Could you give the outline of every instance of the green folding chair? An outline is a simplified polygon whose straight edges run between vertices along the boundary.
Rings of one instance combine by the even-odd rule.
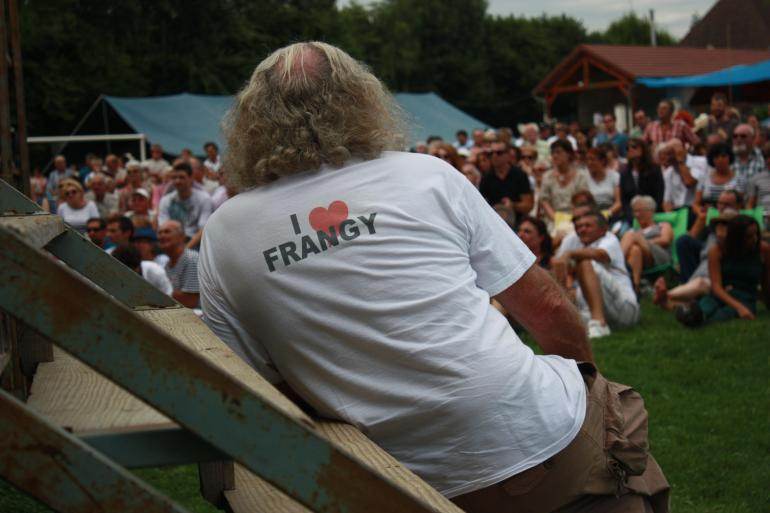
[[[643,276],[647,278],[654,277],[670,271],[677,272],[678,266],[678,256],[675,249],[677,240],[683,235],[687,233],[689,212],[689,208],[684,207],[675,211],[669,212],[662,212],[654,214],[653,218],[656,223],[665,222],[669,223],[672,227],[674,234],[674,238],[670,247],[672,260],[668,263],[651,267],[644,270]],[[639,228],[638,221],[635,219],[633,224],[634,230]]]

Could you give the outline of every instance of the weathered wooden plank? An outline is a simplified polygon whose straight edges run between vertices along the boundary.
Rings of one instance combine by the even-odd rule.
[[[7,213],[13,213],[21,215],[26,214],[31,214],[43,211],[41,207],[32,201],[5,181],[0,178],[0,214]]]
[[[235,489],[234,462],[225,460],[200,463],[198,467],[199,471],[200,491],[203,498],[220,509],[226,509],[227,503],[225,493]]]
[[[66,230],[65,224],[61,217],[49,214],[31,214],[29,215],[10,215],[0,216],[0,227],[1,227],[13,232],[28,244],[37,248],[41,248]]]
[[[134,476],[117,466],[73,436],[51,424],[4,391],[0,391],[0,477],[61,513],[102,513],[106,511],[118,511],[128,513],[184,513],[185,510],[151,489]]]
[[[88,365],[136,395],[303,504],[318,512],[345,511],[351,513],[377,511],[399,513],[438,511],[435,507],[323,438],[308,418],[288,416],[272,395],[258,395],[244,384],[148,322],[74,273],[52,261],[44,254],[27,246],[13,234],[0,228],[0,307],[25,322]]]
[[[367,464],[381,472],[393,481],[410,490],[439,511],[450,513],[462,513],[460,509],[366,437],[355,427],[345,423],[329,421],[317,421],[318,431],[330,441],[340,446]],[[235,472],[235,490],[224,492],[229,505],[234,513],[309,513],[309,510],[259,477],[240,466],[236,465]]]

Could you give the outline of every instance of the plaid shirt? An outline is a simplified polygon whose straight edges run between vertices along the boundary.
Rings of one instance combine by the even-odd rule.
[[[732,166],[737,175],[742,175],[747,181],[752,177],[766,168],[765,160],[761,152],[758,148],[754,148],[750,154],[747,162],[743,163],[737,155],[736,156]]]
[[[701,140],[694,133],[690,127],[683,120],[672,120],[668,126],[663,127],[660,121],[654,121],[649,123],[645,130],[644,138],[650,146],[650,150],[654,151],[659,144],[666,142],[674,138],[678,139],[684,143],[689,143],[691,146],[696,144]]]

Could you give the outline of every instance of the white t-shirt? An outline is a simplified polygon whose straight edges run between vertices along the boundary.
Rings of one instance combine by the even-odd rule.
[[[172,294],[173,290],[171,283],[163,267],[152,261],[143,260],[141,263],[141,269],[143,278],[162,292],[170,296]]]
[[[184,200],[180,198],[177,191],[164,195],[159,204],[158,221],[159,226],[171,219],[178,221],[182,224],[186,236],[191,237],[204,227],[213,210],[213,205],[210,195],[200,189],[192,188],[190,197]]]
[[[683,182],[680,174],[672,165],[663,169],[663,175],[665,188],[663,201],[670,204],[675,208],[692,205],[698,184],[688,188]],[[693,156],[688,154],[685,163],[690,170],[691,174],[699,183],[707,173],[707,163],[705,157]]]
[[[556,256],[561,256],[566,252],[586,248],[603,249],[608,255],[610,259],[609,263],[604,265],[613,277],[617,279],[623,286],[626,293],[636,301],[636,295],[626,267],[625,259],[618,238],[612,233],[608,231],[601,237],[589,245],[584,245],[580,240],[577,234],[573,233],[565,237],[561,244]]]
[[[450,497],[488,486],[541,463],[567,446],[579,431],[585,415],[585,386],[574,361],[555,356],[536,356],[518,337],[502,314],[490,306],[490,298],[516,282],[534,263],[534,256],[464,177],[445,162],[426,155],[390,152],[377,159],[295,175],[232,197],[211,216],[201,243],[199,272],[201,303],[206,322],[223,340],[273,384],[284,380],[323,415],[352,423],[442,493]]]
[[[71,207],[65,202],[61,202],[57,209],[57,214],[68,224],[74,229],[81,233],[85,233],[88,219],[100,217],[98,209],[94,202],[90,200],[86,202],[85,206],[79,209],[75,209]]]
[[[603,210],[611,207],[615,200],[615,189],[620,185],[620,175],[616,171],[608,169],[603,180],[596,182],[588,172],[588,182],[589,190],[593,196],[599,208]]]

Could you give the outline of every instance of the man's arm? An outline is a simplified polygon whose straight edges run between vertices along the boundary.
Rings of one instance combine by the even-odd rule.
[[[197,249],[200,243],[203,233],[203,229],[199,229],[191,238],[185,246],[189,249]]]
[[[188,308],[197,308],[199,303],[199,294],[197,293],[184,292],[180,290],[174,290],[172,293],[172,297],[184,306]]]
[[[512,285],[493,298],[502,304],[506,311],[525,327],[546,354],[553,354],[579,361],[593,362],[593,355],[587,337],[585,328],[578,312],[564,292],[548,273],[537,265],[533,265]]]
[[[562,256],[563,259],[567,261],[572,260],[579,261],[587,259],[595,260],[603,264],[606,264],[610,262],[609,254],[603,249],[586,247],[588,248],[581,248],[566,252]]]
[[[514,210],[521,215],[527,215],[531,211],[534,206],[534,198],[532,193],[524,193],[519,196],[519,201],[513,203]]]

